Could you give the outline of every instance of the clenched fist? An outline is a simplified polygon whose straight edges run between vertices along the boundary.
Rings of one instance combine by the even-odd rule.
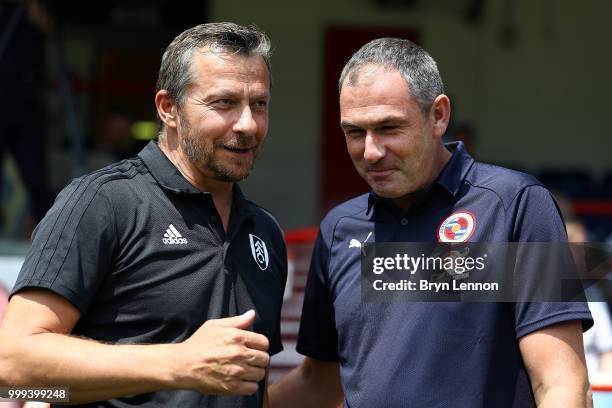
[[[247,395],[254,394],[258,389],[258,382],[264,378],[271,358],[267,352],[270,343],[265,336],[245,330],[252,324],[255,318],[255,312],[251,310],[242,315],[229,318],[210,320],[206,322],[188,339],[178,345],[175,370],[176,381],[179,388],[195,390],[207,394],[226,394]]]

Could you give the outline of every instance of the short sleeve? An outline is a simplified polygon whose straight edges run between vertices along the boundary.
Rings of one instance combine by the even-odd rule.
[[[322,361],[338,361],[338,336],[335,324],[334,311],[327,284],[329,259],[329,246],[322,237],[323,226],[316,240],[311,261],[309,273],[304,296],[304,300],[297,346],[296,348],[299,353]]]
[[[516,242],[567,242],[567,237],[563,220],[559,210],[549,191],[537,184],[526,188],[516,197],[517,202],[512,207],[515,212],[515,219],[513,239]],[[515,324],[517,339],[528,334],[554,324],[571,320],[581,320],[584,332],[593,325],[593,320],[586,302],[521,302],[514,304]],[[529,273],[537,273],[537,271],[529,271]]]
[[[111,271],[116,245],[116,236],[113,212],[109,200],[100,190],[101,184],[96,182],[89,177],[75,180],[60,193],[52,207],[34,231],[30,250],[27,255],[12,292],[13,295],[26,288],[40,288],[47,289],[65,298],[77,308],[82,314],[86,312],[102,280]]]

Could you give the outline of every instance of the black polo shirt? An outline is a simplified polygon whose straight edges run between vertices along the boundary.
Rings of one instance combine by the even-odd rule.
[[[214,206],[211,194],[199,191],[186,180],[152,141],[134,158],[120,162],[75,180],[60,193],[51,209],[35,230],[31,247],[12,293],[31,287],[49,289],[72,303],[82,314],[72,333],[98,340],[119,344],[140,344],[175,343],[186,339],[207,320],[239,315],[253,308],[258,314],[253,330],[269,338],[271,355],[282,350],[280,334],[280,313],[287,271],[287,255],[282,232],[276,220],[266,211],[245,199],[237,185],[233,192],[233,202],[227,234]],[[98,407],[261,407],[264,387],[263,381],[256,395],[247,397],[209,396],[190,391],[157,392],[86,405]]]

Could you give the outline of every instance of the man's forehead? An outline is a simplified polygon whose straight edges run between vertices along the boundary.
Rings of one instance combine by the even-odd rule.
[[[401,76],[400,72],[395,68],[372,63],[359,66],[351,70],[348,74],[343,84],[343,88],[346,86],[364,86],[366,87],[371,86],[380,81],[384,81],[386,77],[396,75]]]
[[[405,109],[395,105],[381,105],[377,106],[367,106],[359,108],[341,110],[340,124],[343,128],[352,126],[367,127],[382,125],[382,124],[404,122],[406,119]]]
[[[398,70],[375,65],[370,65],[360,68],[357,72],[348,74],[343,84],[340,94],[340,105],[348,104],[352,105],[372,102],[375,100],[383,104],[387,104],[406,103],[412,96],[405,80]]]
[[[255,54],[246,55],[232,52],[218,48],[212,49],[205,47],[194,50],[192,60],[195,65],[209,65],[209,68],[222,70],[231,67],[249,72],[259,70],[263,68],[267,69],[265,62],[262,56]]]
[[[340,96],[340,117],[342,126],[358,125],[366,127],[370,125],[391,122],[403,121],[420,113],[419,107],[412,95],[404,78],[397,69],[376,65],[367,65],[360,67],[354,79],[347,77],[342,88]]]
[[[260,83],[270,87],[270,75],[266,64],[262,56],[256,54],[250,55],[237,54],[230,51],[219,49],[210,49],[210,47],[204,47],[194,50],[192,57],[191,68],[197,82],[201,83],[222,80],[223,78],[241,81],[247,83]]]
[[[355,82],[347,78],[341,91],[340,96],[340,102],[341,108],[354,108],[362,106],[383,105],[402,105],[409,104],[412,97],[405,80],[398,71],[379,67],[367,67],[359,72]]]

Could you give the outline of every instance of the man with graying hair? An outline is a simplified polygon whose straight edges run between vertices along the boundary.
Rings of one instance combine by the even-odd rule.
[[[395,298],[396,293],[382,292],[379,303],[362,297],[362,286],[369,282],[361,276],[361,247],[366,243],[424,243],[515,242],[550,242],[567,241],[562,218],[549,192],[533,176],[474,161],[460,142],[444,144],[441,139],[448,126],[451,107],[434,59],[422,48],[404,39],[380,38],[365,45],[350,58],[340,77],[340,122],[354,167],[373,190],[337,206],[323,219],[314,249],[305,294],[297,350],[306,357],[301,365],[270,387],[270,407],[337,407],[343,400],[346,408],[447,407],[583,407],[591,405],[581,332],[593,324],[589,310],[585,303],[410,302]]]
[[[77,179],[64,189],[33,235],[32,247],[14,287],[0,335],[0,385],[62,387],[70,388],[70,403],[90,407],[263,407],[266,396],[266,379],[270,356],[282,350],[280,335],[280,312],[287,271],[287,260],[282,231],[274,218],[265,210],[245,199],[237,183],[249,175],[266,137],[270,96],[270,43],[267,35],[255,28],[228,23],[214,23],[195,26],[176,37],[163,54],[155,98],[161,128],[158,141],[150,143],[136,156]]]

